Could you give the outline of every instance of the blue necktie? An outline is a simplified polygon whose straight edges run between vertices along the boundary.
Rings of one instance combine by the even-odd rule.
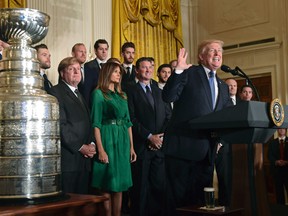
[[[215,76],[213,71],[210,71],[209,74],[209,82],[211,93],[212,98],[213,110],[215,107],[215,91],[214,76]]]
[[[153,109],[154,109],[154,99],[151,91],[148,85],[146,85],[145,89],[146,87],[146,94],[147,98]]]

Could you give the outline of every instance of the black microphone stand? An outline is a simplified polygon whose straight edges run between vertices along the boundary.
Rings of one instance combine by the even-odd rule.
[[[237,66],[236,65],[235,69],[238,73],[239,76],[245,78],[247,82],[251,85],[252,88],[255,93],[257,100],[260,101],[260,97],[258,92],[252,81],[250,79],[244,72],[245,71],[243,71]]]

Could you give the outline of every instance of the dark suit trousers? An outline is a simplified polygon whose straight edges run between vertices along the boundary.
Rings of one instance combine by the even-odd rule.
[[[177,215],[175,211],[176,207],[181,207],[189,205],[204,205],[204,187],[212,186],[213,182],[213,166],[208,163],[208,160],[199,161],[199,162],[168,156],[165,156],[165,160],[167,180],[166,197],[165,215],[173,216]]]
[[[89,172],[85,170],[84,171],[74,172],[62,172],[62,189],[64,193],[69,193],[84,194],[88,194],[89,175]]]
[[[131,189],[131,216],[159,216],[163,215],[164,204],[165,186],[165,172],[164,157],[158,157],[154,152],[150,151],[149,155],[145,154],[145,159],[137,158],[136,162],[132,164],[132,171],[133,185]]]
[[[285,205],[285,196],[284,187],[286,190],[288,194],[288,167],[286,166],[284,167],[276,167],[274,177],[275,190],[276,194],[277,203],[280,204]]]
[[[223,145],[216,156],[215,162],[215,166],[217,175],[218,183],[218,204],[224,206],[229,206],[230,204],[231,196],[232,184],[231,186],[232,178],[232,164],[231,149],[230,151],[231,146],[227,143],[223,143]]]

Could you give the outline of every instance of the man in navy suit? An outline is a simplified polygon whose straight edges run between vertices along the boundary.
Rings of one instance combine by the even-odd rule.
[[[269,143],[268,152],[268,158],[270,162],[271,172],[274,178],[274,181],[276,196],[277,203],[280,204],[285,205],[285,200],[284,187],[287,193],[288,189],[288,140],[286,136],[287,132],[287,128],[280,128],[282,129],[277,129],[278,137],[279,138],[275,139]],[[280,146],[283,145],[282,147]]]
[[[171,121],[165,133],[163,146],[165,155],[166,168],[168,183],[167,187],[168,193],[167,215],[175,215],[175,208],[186,205],[195,204],[204,204],[204,187],[212,186],[213,174],[213,167],[218,142],[213,137],[211,132],[198,130],[189,128],[189,121],[195,118],[197,118],[233,105],[229,94],[229,90],[227,84],[218,78],[215,71],[222,66],[223,42],[218,40],[206,40],[201,43],[198,48],[198,65],[190,65],[186,64],[187,54],[184,48],[180,49],[178,57],[178,64],[174,72],[169,78],[163,90],[163,100],[170,103],[174,101],[174,104]]]
[[[162,140],[164,133],[166,127],[171,115],[171,108],[170,104],[166,103],[162,100],[162,90],[158,88],[157,84],[151,82],[153,71],[150,58],[142,57],[136,61],[136,72],[139,82],[128,89],[127,93],[130,116],[132,123],[134,149],[137,155],[137,161],[132,164],[132,170],[133,186],[131,189],[131,216],[142,216],[163,215],[165,184],[165,176],[164,155],[162,151]]]
[[[78,86],[79,90],[83,96],[89,107],[91,106],[90,97],[93,90],[97,87],[98,83],[98,79],[101,67],[101,65],[105,63],[107,61],[109,46],[108,42],[104,39],[100,39],[95,42],[94,47],[96,58],[84,64],[84,82],[80,82]]]

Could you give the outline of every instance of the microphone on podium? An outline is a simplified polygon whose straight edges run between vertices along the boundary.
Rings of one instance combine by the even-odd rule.
[[[232,69],[228,66],[226,65],[222,65],[221,68],[221,70],[227,73],[230,73],[235,76],[238,75],[239,75],[239,74],[238,70],[234,69]]]

